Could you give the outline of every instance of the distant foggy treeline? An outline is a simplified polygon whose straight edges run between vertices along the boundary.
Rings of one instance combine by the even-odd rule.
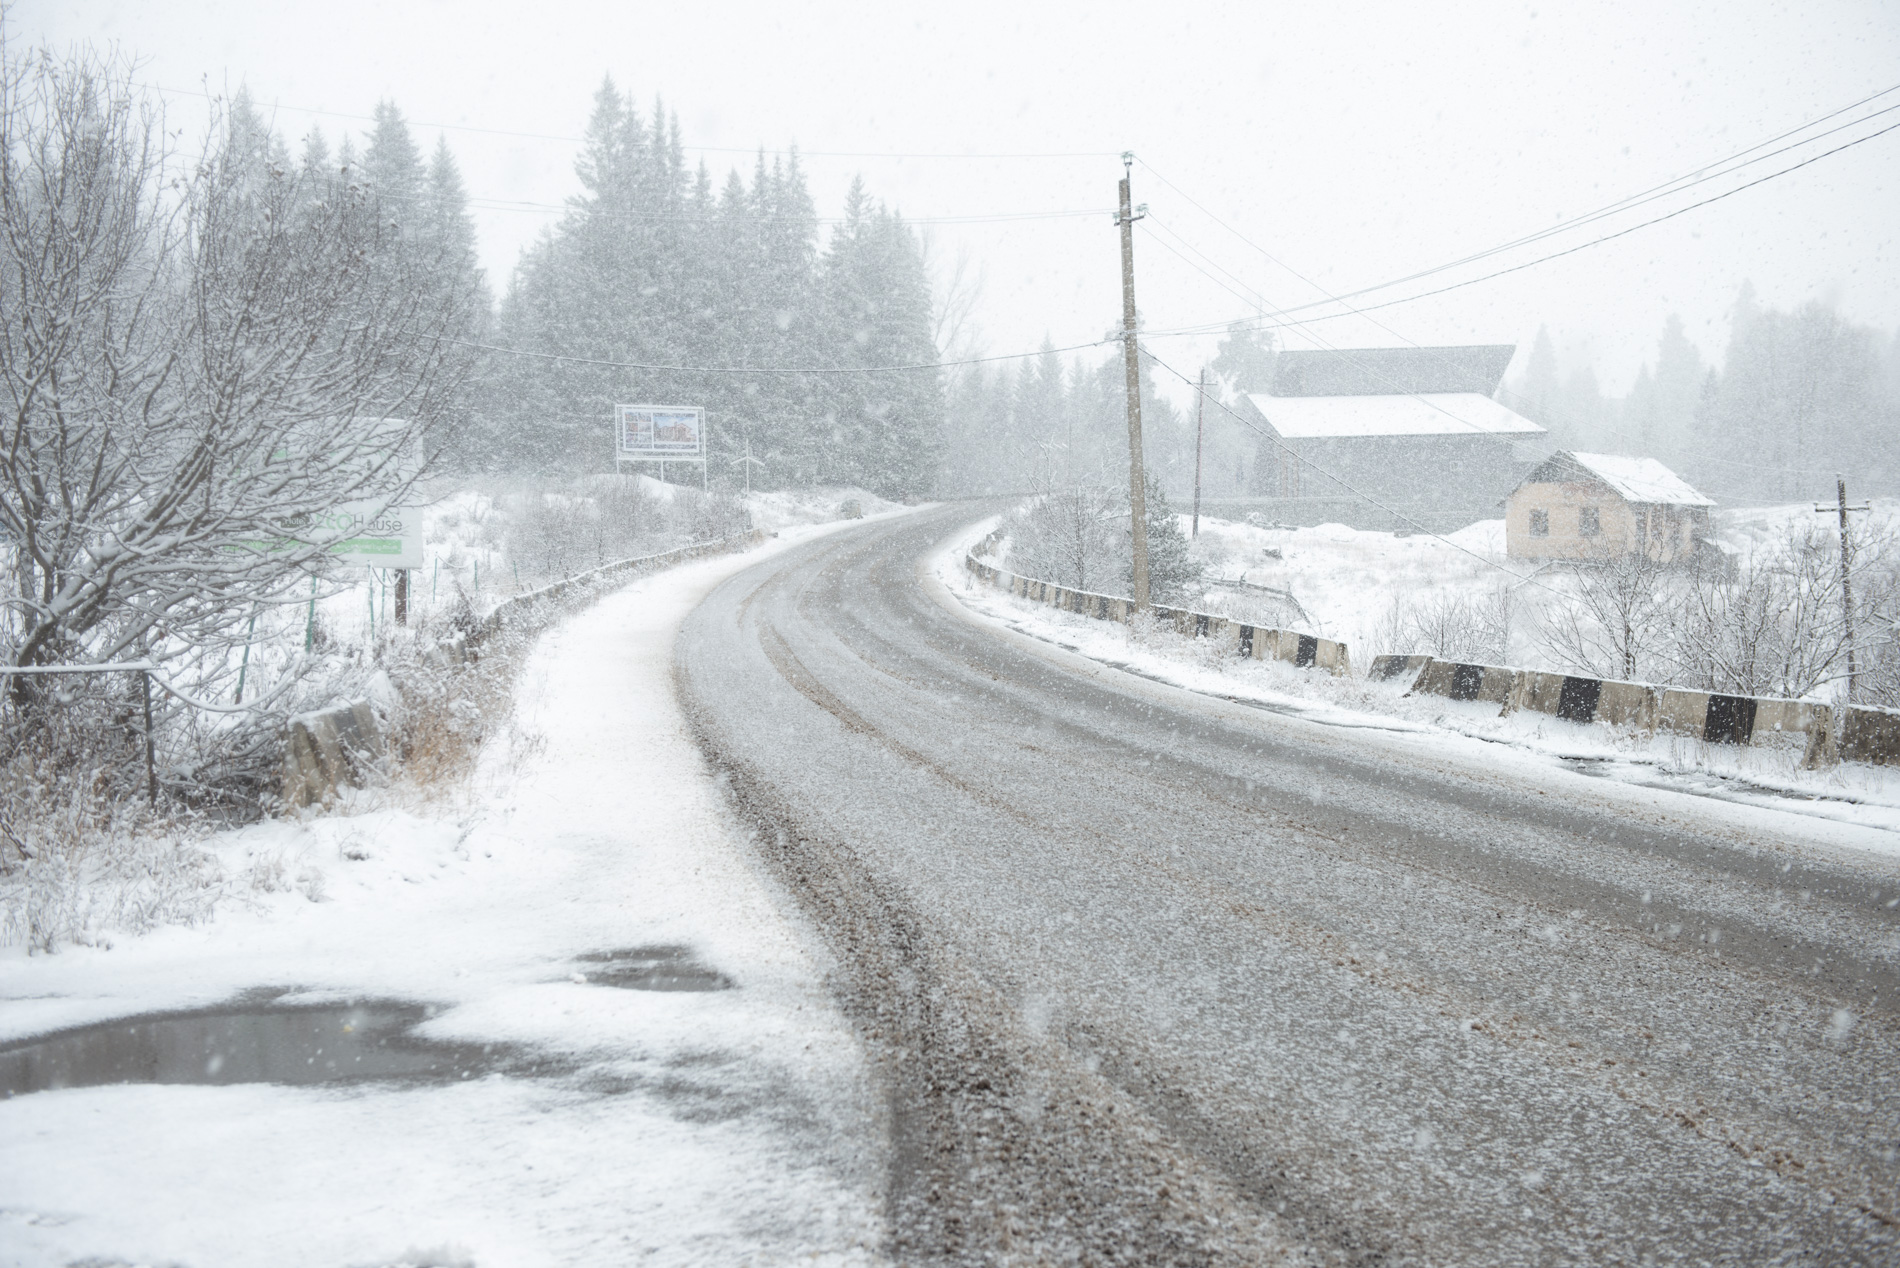
[[[1671,316],[1626,398],[1605,397],[1588,365],[1561,371],[1548,331],[1540,331],[1524,373],[1501,394],[1507,404],[1548,428],[1555,447],[1657,456],[1723,502],[1797,501],[1832,493],[1835,472],[1846,474],[1854,494],[1900,492],[1900,337],[1847,321],[1831,304],[1814,300],[1790,312],[1761,304],[1752,287],[1745,286],[1732,314],[1730,337],[1717,365],[1689,340],[1679,318]]]
[[[1085,352],[1067,359],[1051,350],[1031,359],[962,369],[949,376],[948,445],[940,486],[948,493],[961,495],[1084,487],[1126,487],[1128,476],[1125,369],[1120,347],[1111,342],[1106,352]],[[1200,433],[1202,486],[1208,499],[1254,493],[1255,452],[1263,440],[1225,406],[1238,383],[1263,384],[1273,355],[1269,338],[1239,327],[1227,334],[1208,366],[1207,403],[1199,405],[1188,379],[1199,375],[1198,361],[1160,363],[1145,351],[1141,357],[1142,415],[1145,465],[1168,495],[1187,511],[1194,484],[1198,427]]]
[[[749,443],[754,487],[854,483],[893,498],[932,491],[943,448],[943,394],[938,370],[884,370],[932,363],[931,298],[920,242],[908,224],[854,182],[839,221],[822,232],[797,156],[756,162],[749,182],[734,170],[716,191],[708,168],[686,166],[677,124],[658,106],[646,118],[608,82],[598,91],[577,169],[583,188],[559,223],[523,254],[498,308],[493,342],[511,351],[492,354],[480,390],[479,460],[499,470],[556,473],[599,471],[613,463],[609,424],[615,403],[698,404],[709,411],[713,480],[739,480],[739,461]],[[761,369],[756,373],[654,369],[668,366]]]
[[[959,297],[935,294],[925,247],[911,226],[855,182],[838,217],[820,218],[795,152],[714,179],[705,165],[687,165],[677,123],[659,104],[645,114],[608,81],[598,90],[576,166],[583,190],[503,280],[480,277],[462,180],[445,142],[425,158],[393,104],[381,104],[360,153],[345,139],[334,152],[314,130],[294,158],[238,98],[228,124],[311,187],[337,179],[375,206],[404,248],[434,263],[455,340],[475,370],[426,420],[448,470],[565,477],[610,469],[615,403],[699,404],[708,410],[711,482],[738,484],[747,452],[754,487],[855,483],[890,497],[977,494],[1126,484],[1126,409],[1119,347],[937,369],[903,369],[953,359],[944,308]],[[1852,323],[1823,301],[1785,312],[1743,289],[1723,349],[1700,349],[1671,315],[1627,397],[1607,396],[1589,365],[1562,366],[1546,329],[1499,397],[1549,430],[1546,446],[1655,456],[1725,503],[1824,497],[1837,470],[1850,474],[1854,493],[1900,493],[1900,336]],[[1166,367],[1143,355],[1143,421],[1149,470],[1183,509],[1195,483],[1196,423],[1193,395],[1176,376],[1201,370],[1187,348]],[[1209,499],[1267,493],[1258,435],[1215,402],[1205,407],[1200,470]],[[1235,326],[1209,363],[1213,402],[1265,387],[1276,345],[1273,335]]]

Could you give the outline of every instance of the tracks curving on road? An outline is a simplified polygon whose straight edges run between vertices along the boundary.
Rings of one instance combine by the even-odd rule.
[[[1900,1263],[1900,866],[1803,843],[1795,820],[1714,812],[1696,799],[1624,788],[1563,771],[1498,770],[1411,738],[1328,726],[1174,691],[1000,631],[969,616],[923,562],[976,512],[952,506],[868,525],[767,560],[722,585],[690,618],[678,645],[679,684],[699,738],[768,859],[838,953],[838,992],[880,1059],[892,1131],[891,1252],[903,1262],[1487,1264],[1649,1262]]]

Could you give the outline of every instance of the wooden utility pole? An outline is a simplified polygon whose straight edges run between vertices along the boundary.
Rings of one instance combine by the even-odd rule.
[[[1119,184],[1119,206],[1117,221],[1120,227],[1123,286],[1123,323],[1130,467],[1131,536],[1133,556],[1133,599],[1137,610],[1144,611],[1150,608],[1149,557],[1145,517],[1145,471],[1142,440],[1132,226],[1138,217],[1131,203],[1131,182],[1132,152],[1123,152],[1125,174]]]
[[[1851,590],[1851,552],[1848,517],[1850,513],[1870,510],[1870,505],[1865,503],[1855,506],[1848,506],[1844,475],[1837,478],[1837,505],[1832,507],[1820,503],[1815,506],[1816,513],[1837,514],[1841,541],[1840,573],[1845,627],[1847,682],[1847,701],[1852,702],[1855,696],[1857,673],[1855,639],[1855,624]]]
[[[1200,371],[1197,389],[1196,462],[1191,536],[1198,537],[1202,487],[1202,464],[1206,370],[1204,366]]]
[[[397,569],[395,584],[395,621],[398,626],[406,626],[408,622],[409,594],[409,569]]]

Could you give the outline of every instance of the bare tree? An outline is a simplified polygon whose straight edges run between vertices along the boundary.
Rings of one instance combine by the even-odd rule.
[[[1666,583],[1671,568],[1641,550],[1586,562],[1578,568],[1575,601],[1546,608],[1538,622],[1538,642],[1560,665],[1603,678],[1637,680],[1640,671],[1654,675],[1665,667],[1656,660],[1667,642],[1673,621],[1672,598]]]
[[[1674,680],[1701,689],[1751,695],[1801,697],[1844,675],[1849,631],[1841,599],[1838,538],[1827,528],[1803,523],[1782,540],[1736,563],[1732,577],[1724,569],[1700,568],[1685,577],[1673,618],[1670,645]],[[1873,631],[1892,618],[1894,599],[1894,541],[1889,531],[1862,532],[1854,553],[1851,576],[1865,624]]]
[[[360,521],[397,503],[429,463],[424,431],[438,402],[466,370],[465,351],[453,341],[470,311],[466,296],[451,293],[354,171],[295,171],[246,117],[216,116],[203,159],[192,163],[165,150],[162,123],[120,62],[8,53],[0,65],[0,513],[6,586],[0,596],[0,656],[14,666],[107,662],[137,654],[165,662],[174,679],[205,688],[226,673],[230,651],[259,610],[298,598]],[[30,705],[34,679],[14,678],[14,703]]]
[[[1125,547],[1127,513],[1125,500],[1111,490],[1086,488],[1049,493],[1028,504],[1004,522],[1011,539],[1012,568],[1026,575],[1083,591],[1119,588]]]
[[[921,233],[921,245],[925,269],[932,282],[931,332],[933,345],[944,360],[965,359],[981,354],[982,338],[975,314],[982,301],[986,280],[982,267],[974,259],[966,246],[959,245],[947,262],[933,227],[926,226]]]
[[[1443,659],[1492,664],[1508,664],[1518,605],[1514,592],[1507,583],[1478,596],[1438,595],[1409,606],[1395,599],[1378,633],[1381,646],[1409,652],[1426,652]]]

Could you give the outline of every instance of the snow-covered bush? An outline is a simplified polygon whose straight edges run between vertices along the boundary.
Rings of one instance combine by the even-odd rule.
[[[7,403],[0,468],[0,661],[15,668],[154,660],[167,689],[155,699],[163,736],[192,730],[242,767],[302,688],[301,662],[280,665],[267,691],[253,674],[247,704],[272,706],[244,723],[184,717],[177,701],[230,702],[255,638],[333,570],[329,547],[346,532],[333,513],[350,502],[367,511],[397,503],[428,464],[429,426],[466,371],[468,353],[451,339],[469,318],[469,294],[441,284],[445,260],[423,233],[403,234],[398,211],[349,168],[290,165],[245,108],[215,119],[204,157],[177,155],[126,64],[11,50],[0,53],[0,392]],[[124,686],[118,679],[76,689],[69,680],[12,674],[0,723],[0,764],[55,761],[67,769],[108,769],[114,788],[143,783],[123,736]]]
[[[1507,664],[1512,660],[1512,643],[1519,607],[1515,591],[1507,585],[1499,585],[1480,595],[1456,592],[1393,597],[1389,611],[1375,636],[1379,650],[1406,654],[1426,653],[1441,659],[1470,663]]]
[[[616,561],[656,553],[697,542],[718,540],[751,528],[749,513],[737,497],[726,491],[703,492],[688,486],[665,485],[641,476],[597,475],[566,482],[536,484],[500,497],[502,544],[513,566],[535,585],[564,578]]]

